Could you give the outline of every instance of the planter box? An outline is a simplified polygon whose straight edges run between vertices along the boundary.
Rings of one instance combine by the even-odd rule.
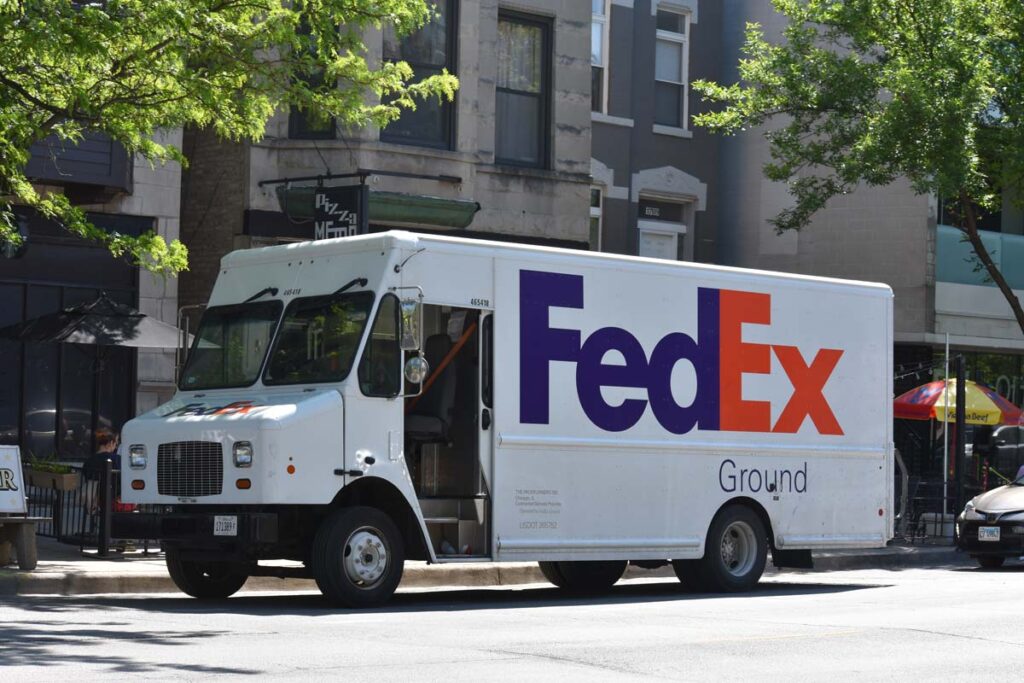
[[[68,473],[55,473],[37,470],[25,466],[23,470],[27,484],[42,488],[47,488],[65,491],[73,490],[78,488],[80,484],[80,474],[76,472]]]

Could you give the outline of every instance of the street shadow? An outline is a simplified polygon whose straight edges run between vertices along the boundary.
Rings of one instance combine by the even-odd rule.
[[[158,661],[146,661],[133,654],[139,644],[173,647],[185,647],[195,642],[227,634],[223,631],[200,630],[178,633],[139,630],[127,622],[106,622],[102,624],[48,621],[43,629],[38,622],[8,621],[0,623],[0,649],[3,667],[32,667],[41,671],[58,666],[67,666],[80,671],[85,665],[102,667],[104,674],[122,673],[137,674],[176,674],[183,677],[200,674],[225,674],[246,675],[260,673],[258,670],[197,664],[176,663],[173,656],[161,656]]]
[[[850,583],[838,584],[772,581],[759,584],[753,591],[735,594],[689,592],[676,580],[625,583],[615,586],[608,593],[597,595],[572,595],[555,588],[541,585],[505,586],[482,588],[448,588],[399,590],[388,604],[371,610],[378,613],[444,612],[507,609],[524,609],[592,605],[638,604],[667,602],[748,599],[759,597],[789,597],[833,594],[884,587],[883,585]],[[22,600],[31,601],[33,611],[50,612],[121,609],[180,614],[232,614],[256,616],[286,615],[327,616],[368,611],[332,607],[319,592],[282,593],[242,592],[226,600],[200,601],[175,594],[132,597],[116,596],[24,596]]]

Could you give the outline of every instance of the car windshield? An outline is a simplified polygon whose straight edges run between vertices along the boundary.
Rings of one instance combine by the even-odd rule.
[[[346,378],[353,364],[354,358],[365,329],[374,298],[372,292],[359,292],[297,299],[288,306],[272,350],[263,383],[270,385],[329,382],[337,382]]]
[[[249,386],[257,379],[283,306],[280,301],[263,302],[211,307],[205,311],[180,381],[180,389],[193,390]]]

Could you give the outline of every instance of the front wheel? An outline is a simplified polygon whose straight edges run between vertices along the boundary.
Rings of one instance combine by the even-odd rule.
[[[183,592],[195,598],[207,600],[224,599],[236,593],[246,582],[248,574],[236,564],[225,562],[205,562],[182,559],[180,549],[167,549],[166,554],[166,564],[170,575],[176,586]]]
[[[720,511],[715,517],[709,529],[705,545],[705,555],[695,567],[697,583],[703,588],[719,592],[738,592],[750,590],[757,584],[764,570],[767,556],[767,532],[759,516],[750,508],[740,505],[732,505]]]
[[[401,535],[388,515],[377,509],[369,507],[339,508],[322,522],[314,540],[311,567],[316,582],[321,591],[332,603],[355,608],[379,606],[389,599],[397,588],[402,576],[404,561],[404,548]]]
[[[980,567],[988,569],[996,569],[1003,566],[1005,559],[1004,557],[996,556],[981,556],[976,558],[977,561]]]

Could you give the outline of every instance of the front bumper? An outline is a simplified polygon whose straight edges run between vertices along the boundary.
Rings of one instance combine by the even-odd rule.
[[[1024,556],[1024,521],[998,523],[981,521],[958,521],[957,547],[972,556],[983,556],[1020,557]],[[978,528],[983,526],[990,527],[994,526],[1000,528],[1000,541],[980,541]]]
[[[275,545],[279,539],[278,514],[271,512],[240,512],[228,510],[222,512],[170,513],[114,513],[111,522],[113,538],[160,540],[162,544],[194,548],[242,548],[261,545]],[[235,517],[237,521],[236,533],[231,535],[218,535],[214,533],[215,518],[219,516]]]

